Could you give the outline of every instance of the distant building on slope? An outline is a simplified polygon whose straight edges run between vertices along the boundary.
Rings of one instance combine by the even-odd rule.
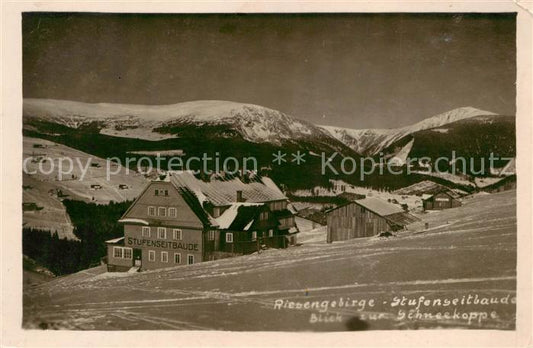
[[[418,220],[416,217],[406,212],[400,207],[377,198],[367,198],[356,200],[337,207],[327,212],[327,243],[331,242],[378,235],[383,232],[388,232],[402,230],[408,224]]]
[[[108,271],[146,270],[200,262],[238,255],[248,254],[266,247],[283,248],[295,243],[298,230],[295,225],[294,212],[289,209],[287,198],[270,178],[249,174],[245,176],[212,176],[203,180],[188,172],[170,172],[165,179],[150,182],[145,189],[119,221],[124,225],[124,237],[107,241]]]
[[[454,192],[450,190],[442,190],[431,195],[423,197],[423,206],[424,210],[439,210],[452,208],[456,207],[461,206],[461,202],[459,200],[459,195]]]
[[[509,190],[516,189],[517,186],[516,175],[508,175],[510,176],[506,176],[500,180],[490,185],[488,185],[482,188],[482,191],[493,193],[501,192]]]

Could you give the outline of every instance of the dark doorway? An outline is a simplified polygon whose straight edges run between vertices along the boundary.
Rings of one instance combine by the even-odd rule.
[[[137,267],[141,267],[142,263],[142,249],[133,249],[133,254],[134,266]]]

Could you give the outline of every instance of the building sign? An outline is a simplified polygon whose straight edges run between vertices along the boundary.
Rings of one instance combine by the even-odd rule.
[[[199,251],[199,243],[187,243],[167,241],[161,240],[139,239],[132,237],[128,237],[126,241],[127,245],[135,247],[135,246],[142,247],[152,247],[170,249],[181,249],[191,251]]]
[[[436,198],[435,201],[440,202],[449,202],[449,198]]]

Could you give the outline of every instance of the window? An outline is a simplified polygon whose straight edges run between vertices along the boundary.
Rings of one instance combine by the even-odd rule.
[[[166,251],[162,251],[161,254],[161,262],[168,263],[168,252]]]
[[[168,196],[168,190],[164,190],[164,195],[167,196]]]
[[[114,247],[113,250],[113,254],[114,258],[121,258],[128,259],[132,259],[132,249],[127,247]]]
[[[159,207],[158,210],[158,215],[164,217],[166,216],[166,208],[164,207]]]
[[[179,264],[181,263],[181,253],[174,253],[174,263]]]
[[[155,251],[151,250],[149,250],[148,255],[148,259],[150,262],[154,262],[155,260]]]
[[[123,249],[120,247],[114,247],[113,250],[113,256],[116,258],[122,258]]]
[[[159,227],[157,228],[158,238],[161,239],[166,239],[166,228],[164,227]]]
[[[155,189],[155,196],[158,196],[159,192],[159,190],[157,189]]]
[[[233,241],[233,233],[226,233],[225,237],[226,239],[226,243],[232,243]]]
[[[268,212],[264,212],[260,213],[260,220],[267,220],[268,218]]]
[[[271,237],[273,237],[273,229],[270,229],[268,232],[268,236]]]
[[[132,259],[132,249],[130,248],[123,248],[123,258],[126,259]]]
[[[182,240],[182,230],[180,229],[173,229],[173,239],[176,240]]]
[[[257,233],[258,232],[254,231],[252,233],[252,241],[258,240],[257,239]]]
[[[187,262],[188,265],[193,264],[194,264],[194,255],[188,255]]]
[[[210,230],[208,233],[208,240],[213,241],[215,238],[215,232],[214,230]]]
[[[148,215],[151,216],[155,216],[156,214],[156,208],[153,206],[149,206],[148,209]]]
[[[142,237],[150,237],[150,227],[146,226],[143,226],[142,229]]]
[[[177,217],[177,209],[175,208],[169,208],[168,211],[168,216],[171,217]]]

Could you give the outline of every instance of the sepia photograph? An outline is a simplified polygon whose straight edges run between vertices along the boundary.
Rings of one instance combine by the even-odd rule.
[[[517,330],[518,210],[517,188],[522,179],[532,180],[516,171],[531,164],[517,153],[517,12],[225,12],[110,12],[33,10],[20,12],[21,102],[20,149],[21,181],[18,231],[10,231],[21,245],[20,263],[21,317],[17,325],[23,331],[122,331],[127,330],[313,333],[367,331],[452,331],[512,332]]]

